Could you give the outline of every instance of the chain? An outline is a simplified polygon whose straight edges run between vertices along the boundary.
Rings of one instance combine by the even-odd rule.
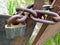
[[[12,24],[11,23],[20,23],[26,21],[26,20],[28,17],[37,22],[40,22],[40,23],[46,23],[46,24],[56,24],[57,22],[60,21],[60,18],[59,15],[56,13],[51,11],[47,11],[47,10],[32,10],[32,9],[27,9],[27,8],[16,8],[19,9],[20,11],[27,12],[25,15],[15,15],[9,18],[8,23]],[[52,19],[54,19],[52,21],[49,21],[49,20],[43,20],[43,19],[37,18],[38,15],[37,15],[39,12],[40,14],[48,14],[49,16],[51,16]],[[14,21],[14,20],[16,20]],[[30,15],[29,15],[30,14]],[[29,16],[30,16],[30,17]],[[55,20],[55,21],[54,21]]]
[[[49,14],[50,17],[51,15],[53,20],[54,19],[57,17],[59,17],[59,15],[57,13],[49,11],[43,10],[35,10],[36,12],[41,14],[41,13],[45,14]],[[42,23],[51,24],[56,24],[56,22],[47,20],[40,19],[38,18],[34,18],[31,14],[30,16],[34,21]],[[53,17],[54,17],[55,18],[53,18]]]

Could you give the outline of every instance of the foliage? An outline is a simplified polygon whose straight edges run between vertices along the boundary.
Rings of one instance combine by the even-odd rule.
[[[60,45],[60,33],[59,33],[55,35],[54,40],[56,44],[56,45]]]
[[[51,38],[47,40],[44,44],[45,45],[52,45],[54,42],[53,38]]]
[[[56,43],[54,45],[60,45],[60,33],[56,34],[53,38],[48,39],[44,44],[45,45],[53,45],[53,43]]]
[[[15,12],[15,8],[18,7],[25,7],[30,4],[32,4],[34,0],[9,0],[7,3],[7,7],[9,15],[13,15]]]
[[[14,12],[14,5],[15,5],[13,0],[11,0],[7,3],[7,7],[9,15],[12,15]]]

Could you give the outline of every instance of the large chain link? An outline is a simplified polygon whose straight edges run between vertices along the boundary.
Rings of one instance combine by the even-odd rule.
[[[57,14],[57,13],[49,11],[43,10],[35,10],[36,12],[42,14],[40,13],[47,14],[50,16],[52,16],[52,19],[56,19],[55,18],[60,16]],[[46,20],[45,20],[33,17],[32,15],[29,16],[35,21],[42,23],[51,24],[55,24],[57,22]]]

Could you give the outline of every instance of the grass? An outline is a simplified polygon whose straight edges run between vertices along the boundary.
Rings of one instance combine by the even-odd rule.
[[[44,45],[53,45],[54,42],[54,45],[60,45],[60,33],[59,33],[57,34],[53,37],[49,39],[45,42],[44,41]]]
[[[13,15],[14,11],[14,2],[11,0],[10,0],[8,4],[7,5],[9,15]]]
[[[9,0],[7,3],[8,14],[12,16],[15,12],[15,8],[18,7],[26,7],[28,5],[33,3],[35,1],[33,0]]]

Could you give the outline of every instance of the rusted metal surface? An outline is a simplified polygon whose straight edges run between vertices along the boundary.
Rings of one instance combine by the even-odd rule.
[[[15,15],[11,17],[10,17],[7,22],[9,26],[12,24],[17,25],[21,22],[25,21],[27,19],[28,15],[23,16],[25,17],[19,15]]]
[[[32,44],[32,45],[36,45],[38,41],[42,35],[44,31],[45,31],[48,26],[48,24],[43,24],[41,28],[36,37],[33,43]],[[50,20],[51,19],[49,15],[46,19]]]
[[[44,3],[44,0],[35,0],[35,3],[33,8],[36,9],[40,10],[40,8],[41,10]],[[33,45],[35,45],[39,39],[39,38],[44,31],[42,31],[46,29],[42,28],[44,29],[38,32],[40,32],[40,35],[37,35],[35,39],[32,44]],[[41,18],[41,16],[39,15],[43,15],[45,14],[37,14],[40,16],[37,16]],[[45,26],[46,26],[46,25],[45,24]]]
[[[28,18],[29,20],[26,20],[27,23],[27,29],[26,29],[27,30],[26,36],[28,36],[28,37],[26,37],[27,38],[27,42],[31,36],[31,35],[36,24],[36,22],[35,22],[34,21]],[[42,9],[42,6],[44,3],[43,0],[39,0],[39,1],[38,0],[35,0],[34,6],[33,6],[33,10],[36,10],[36,9]],[[31,25],[31,27],[28,26]],[[36,2],[36,1],[38,1],[38,2]],[[37,4],[37,3],[39,3]],[[40,15],[40,14],[39,15]],[[30,36],[29,36],[30,35]]]
[[[58,14],[50,11],[47,11],[47,10],[45,11],[45,10],[35,10],[36,12],[38,12],[38,13],[43,13],[43,14],[46,13],[46,14],[49,14],[49,16],[52,16],[52,18],[54,18],[56,21],[57,19],[55,19],[56,17],[59,17],[59,15]],[[46,23],[46,24],[56,24],[56,22],[53,21],[43,20],[44,19],[34,18],[33,16],[30,15],[31,17],[34,21],[40,22],[40,23]],[[54,17],[53,17],[54,16]]]
[[[50,29],[47,32],[44,33],[43,32],[46,30],[46,28],[48,28],[48,24],[45,24],[45,25],[43,24],[42,28],[41,28],[34,41],[35,45],[43,45],[44,41],[46,41],[47,39],[50,38],[52,35],[57,33],[57,30],[59,28],[59,23],[57,23],[57,24],[52,26],[52,28]],[[52,9],[54,12],[58,13],[59,9],[58,7],[60,5],[59,0],[56,1],[55,5],[58,5],[58,6],[56,6],[54,9]],[[50,5],[52,0],[50,0]],[[53,32],[52,30],[54,30]],[[48,36],[47,34],[49,34]],[[37,41],[38,39],[39,41]],[[43,33],[43,36],[42,33]],[[36,42],[38,42],[36,43]],[[49,18],[48,18],[49,19]],[[42,30],[43,30],[43,31]],[[42,31],[42,32],[41,31]],[[59,31],[58,32],[59,32]],[[46,35],[47,35],[47,36]]]

